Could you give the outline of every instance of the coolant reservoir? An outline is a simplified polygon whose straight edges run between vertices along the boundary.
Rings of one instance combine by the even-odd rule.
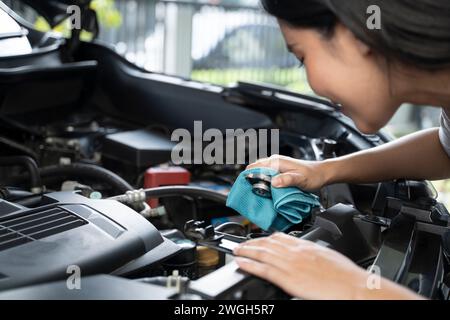
[[[216,269],[220,262],[219,252],[213,249],[205,247],[199,246],[197,249],[198,269],[199,277],[205,276],[206,275],[211,272],[212,272]]]

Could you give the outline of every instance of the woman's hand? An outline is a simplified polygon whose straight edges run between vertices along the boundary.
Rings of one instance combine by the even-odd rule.
[[[268,158],[262,159],[248,166],[247,169],[262,167],[267,167],[282,173],[272,180],[272,185],[277,188],[295,186],[307,191],[312,191],[317,190],[330,183],[333,174],[330,166],[325,161],[319,162],[297,160],[286,156],[275,155]]]
[[[236,261],[242,270],[269,281],[278,286],[291,296],[308,299],[417,299],[421,297],[406,289],[385,279],[380,280],[380,289],[369,289],[367,284],[370,274],[339,253],[308,241],[302,240],[282,233],[278,233],[266,238],[258,239],[246,242],[235,249]]]

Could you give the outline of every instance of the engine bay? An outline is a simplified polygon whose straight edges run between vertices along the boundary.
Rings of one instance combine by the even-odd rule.
[[[175,129],[182,128],[194,134],[196,121],[201,121],[204,129],[279,129],[279,154],[295,158],[314,161],[336,157],[378,146],[391,140],[386,134],[364,135],[329,102],[267,86],[241,83],[226,88],[145,71],[128,62],[108,47],[99,43],[73,43],[49,37],[30,30],[31,53],[0,58],[0,257],[0,299],[26,298],[31,299],[287,299],[292,298],[271,284],[241,272],[233,261],[232,249],[241,242],[270,235],[225,205],[227,196],[235,180],[248,164],[196,164],[176,165],[170,160],[175,143],[171,137]],[[285,231],[292,236],[312,241],[340,252],[363,268],[378,266],[382,276],[401,284],[428,298],[449,300],[450,274],[449,212],[437,199],[433,187],[426,181],[399,180],[367,185],[333,184],[316,192],[321,204],[308,218]],[[66,282],[74,270],[82,272],[84,285],[91,290],[67,290]],[[271,151],[271,144],[257,146]]]
[[[232,248],[244,241],[269,235],[226,206],[226,196],[238,175],[246,167],[221,165],[211,166],[177,166],[170,164],[170,151],[173,145],[165,127],[138,129],[107,118],[75,114],[73,119],[39,125],[22,122],[20,118],[1,117],[3,124],[1,143],[5,152],[0,159],[2,181],[0,223],[1,228],[0,259],[2,263],[0,288],[7,299],[21,294],[32,297],[49,285],[50,298],[60,296],[64,290],[52,283],[66,279],[68,266],[77,266],[92,284],[128,280],[131,286],[146,284],[159,292],[157,296],[148,296],[148,291],[139,291],[135,297],[174,299],[288,299],[287,295],[266,282],[240,272],[233,262]],[[333,185],[318,191],[322,206],[303,222],[287,231],[290,235],[315,242],[339,251],[366,269],[375,263],[391,274],[392,279],[414,285],[422,294],[434,297],[444,294],[435,284],[446,271],[445,261],[441,260],[441,239],[448,231],[447,210],[435,200],[427,182],[397,181],[365,186]],[[311,160],[320,160],[344,152],[332,137],[310,138],[300,135],[295,138],[298,148],[291,156]],[[418,255],[426,250],[426,267],[418,257],[412,259],[419,271],[404,266],[404,259]],[[397,261],[392,262],[393,247],[397,253]],[[107,279],[98,274],[110,274]],[[219,281],[228,277],[231,281]],[[66,298],[78,298],[72,294]]]

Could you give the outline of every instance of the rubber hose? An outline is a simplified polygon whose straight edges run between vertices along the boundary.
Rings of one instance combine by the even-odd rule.
[[[164,187],[158,187],[144,190],[147,198],[171,197],[178,196],[189,196],[195,198],[202,198],[217,202],[225,205],[227,200],[227,196],[219,192],[204,188],[185,186],[168,186]]]
[[[24,156],[12,156],[10,157],[0,157],[0,166],[22,166],[26,168],[29,173],[30,181],[31,185],[31,189],[33,192],[33,189],[38,190],[41,192],[43,187],[41,177],[38,166],[35,160],[30,157]]]
[[[86,178],[102,182],[107,183],[116,190],[123,193],[134,189],[129,183],[119,176],[111,171],[101,167],[95,165],[87,164],[76,163],[74,164],[66,165],[52,166],[41,168],[40,173],[43,178],[49,178],[57,176],[62,176],[62,177],[76,180],[82,178]]]
[[[0,137],[0,144],[6,145],[7,146],[11,148],[26,154],[34,159],[39,159],[39,155],[29,148],[26,147],[10,139],[4,137]]]

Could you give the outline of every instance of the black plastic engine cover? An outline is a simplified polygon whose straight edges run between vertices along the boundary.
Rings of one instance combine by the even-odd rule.
[[[0,215],[0,290],[34,284],[67,279],[69,266],[78,266],[82,276],[103,273],[110,273],[127,265],[143,256],[152,256],[148,263],[160,261],[176,253],[179,249],[177,245],[162,237],[157,229],[152,224],[128,207],[115,201],[103,200],[92,200],[70,192],[63,192],[46,195],[44,201],[47,205],[34,209],[23,208],[6,215]],[[151,255],[154,249],[155,257]]]

